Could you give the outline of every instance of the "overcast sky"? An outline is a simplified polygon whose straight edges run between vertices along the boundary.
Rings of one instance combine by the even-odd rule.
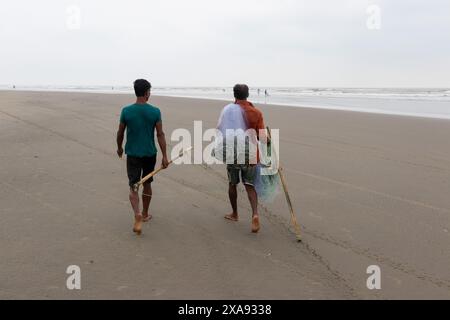
[[[230,86],[237,82],[246,82],[253,86],[385,87],[450,87],[450,0],[442,0],[209,0],[1,0],[0,9],[0,84],[37,85],[128,85],[137,77],[148,77],[155,86]],[[375,9],[372,5],[377,5],[382,11],[379,20]],[[81,18],[77,20],[77,7]]]

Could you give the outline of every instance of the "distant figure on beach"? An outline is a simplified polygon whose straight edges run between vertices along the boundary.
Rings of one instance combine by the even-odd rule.
[[[133,231],[139,235],[142,233],[142,224],[151,220],[152,216],[149,211],[152,194],[151,184],[153,179],[144,184],[142,199],[144,209],[140,212],[139,193],[134,189],[134,185],[139,182],[142,178],[154,171],[157,158],[157,149],[155,145],[154,133],[157,132],[157,138],[162,154],[162,167],[167,168],[169,164],[166,149],[166,142],[162,124],[161,111],[156,107],[148,104],[151,93],[151,85],[147,80],[139,79],[134,82],[134,88],[137,99],[135,103],[122,109],[119,128],[117,134],[117,155],[122,158],[124,151],[122,147],[126,129],[127,135],[125,150],[127,157],[127,171],[130,189],[129,199],[135,216],[135,221]]]
[[[258,87],[257,92],[258,96],[260,96],[260,93],[261,91]]]
[[[16,87],[17,86],[13,85],[13,89],[16,89]]]
[[[255,186],[257,171],[257,166],[250,161],[251,156],[245,144],[243,148],[238,146],[240,142],[234,144],[234,148],[233,155],[233,159],[227,159],[227,171],[229,182],[229,198],[233,212],[224,218],[236,222],[239,220],[237,205],[237,186],[242,180],[248,195],[252,210],[252,232],[257,233],[260,229],[260,225],[258,211],[258,198]],[[254,129],[256,134],[255,139],[262,139],[258,135],[260,129],[265,129],[263,114],[251,103],[247,100],[249,96],[249,89],[247,85],[239,84],[234,87],[235,103],[225,106],[220,116],[217,129],[221,132],[224,139],[224,146],[228,140],[227,136],[231,130],[234,130],[231,139],[235,139],[241,141],[246,141],[245,137],[237,137],[249,129]],[[245,159],[244,165],[236,159]],[[223,150],[228,150],[228,146],[225,146]]]
[[[267,104],[267,99],[269,96],[268,90],[266,88],[264,93],[265,97],[265,104]]]

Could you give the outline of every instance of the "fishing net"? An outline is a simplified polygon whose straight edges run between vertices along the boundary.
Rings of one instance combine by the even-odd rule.
[[[278,171],[278,160],[275,153],[272,150],[271,143],[265,144],[259,143],[260,157],[260,162],[257,166],[257,174],[255,184],[255,188],[257,192],[259,200],[264,203],[270,203],[274,201],[277,196],[280,192],[280,181]]]
[[[259,149],[260,162],[257,166],[257,174],[255,183],[255,187],[260,201],[266,203],[272,203],[280,191],[280,182],[278,172],[278,159],[271,143],[266,144],[257,142],[256,135],[247,135],[246,127],[245,112],[239,105],[234,104],[230,104],[223,110],[219,120],[215,141],[215,147],[211,155],[222,163],[232,164],[235,163],[243,157],[247,164],[251,158],[256,164],[256,153]],[[259,148],[255,147],[259,144]]]

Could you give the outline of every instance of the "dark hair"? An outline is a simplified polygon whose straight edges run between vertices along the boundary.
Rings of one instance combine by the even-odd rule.
[[[249,88],[247,85],[243,84],[236,84],[233,89],[234,93],[234,97],[239,100],[246,100],[249,96]]]
[[[134,82],[134,87],[135,93],[137,97],[144,97],[151,88],[151,83],[144,79],[139,79]]]

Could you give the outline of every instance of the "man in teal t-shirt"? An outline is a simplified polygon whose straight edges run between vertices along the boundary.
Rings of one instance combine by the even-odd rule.
[[[120,123],[126,124],[127,130],[127,140],[124,153],[130,157],[154,157],[157,153],[154,138],[154,132],[157,123],[161,122],[161,113],[159,109],[149,104],[137,104],[137,103],[126,107],[121,111]]]
[[[162,167],[166,169],[169,163],[167,156],[165,136],[162,127],[162,121],[160,109],[148,104],[151,92],[151,85],[147,80],[139,79],[134,82],[134,87],[137,99],[135,104],[125,107],[121,112],[119,129],[117,135],[117,142],[118,148],[117,153],[120,158],[123,156],[124,151],[122,147],[126,129],[127,135],[127,140],[125,148],[125,152],[127,156],[127,172],[129,180],[130,192],[129,198],[135,215],[135,222],[133,231],[139,235],[142,233],[142,222],[148,222],[152,217],[149,213],[149,209],[152,193],[151,185],[153,178],[144,184],[142,197],[143,207],[143,212],[140,211],[139,198],[138,192],[134,189],[134,185],[154,170],[156,162],[157,152],[154,134],[156,129],[158,142],[162,152]]]

